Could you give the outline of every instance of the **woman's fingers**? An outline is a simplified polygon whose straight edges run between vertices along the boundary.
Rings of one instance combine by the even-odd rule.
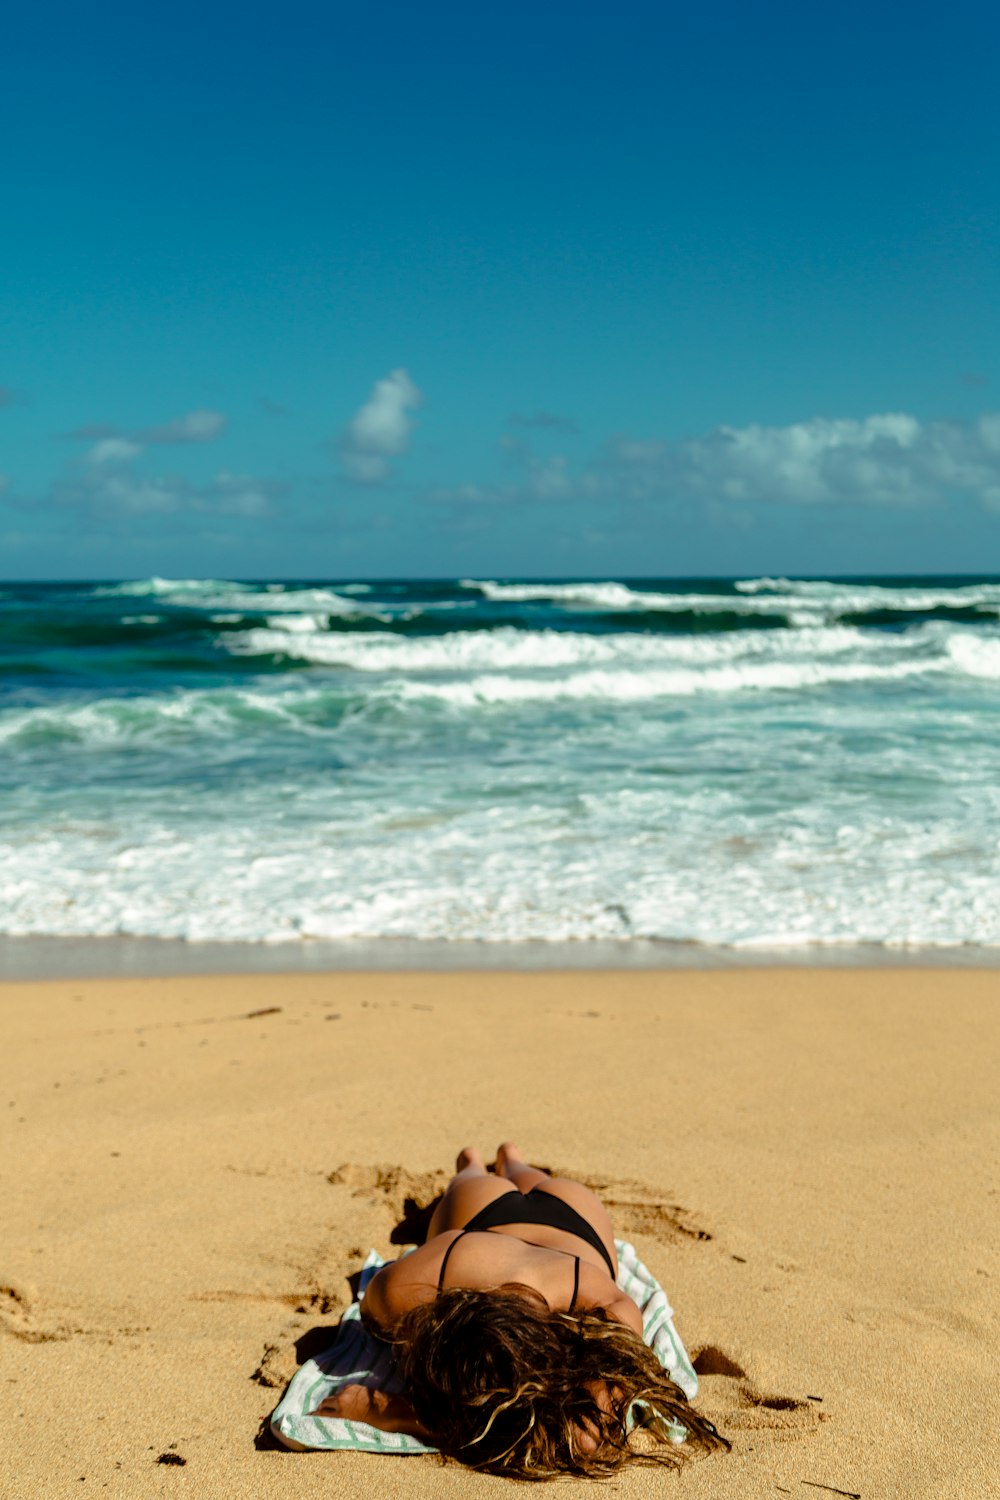
[[[370,1410],[372,1403],[372,1393],[370,1389],[360,1384],[344,1384],[329,1395],[316,1410],[314,1415],[322,1416],[337,1417],[349,1420],[364,1421]]]

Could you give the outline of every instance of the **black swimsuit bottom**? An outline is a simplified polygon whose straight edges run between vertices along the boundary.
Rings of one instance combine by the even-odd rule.
[[[541,1188],[535,1188],[525,1195],[515,1191],[504,1194],[490,1202],[466,1224],[446,1250],[439,1273],[438,1292],[442,1291],[446,1267],[452,1251],[460,1238],[470,1232],[486,1231],[510,1224],[531,1224],[542,1225],[568,1233],[584,1240],[600,1253],[607,1265],[611,1278],[615,1278],[614,1264],[607,1248],[592,1225],[566,1202]],[[576,1261],[573,1297],[568,1311],[573,1311],[577,1295],[579,1275],[579,1257],[573,1257]]]

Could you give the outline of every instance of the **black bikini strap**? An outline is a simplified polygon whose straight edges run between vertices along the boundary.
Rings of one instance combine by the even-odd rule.
[[[445,1274],[449,1259],[453,1250],[460,1239],[469,1231],[462,1229],[453,1241],[447,1247],[442,1260],[439,1276],[437,1289],[439,1296],[443,1289]]]
[[[575,1268],[574,1271],[574,1284],[572,1298],[567,1312],[572,1313],[574,1310],[579,1288],[580,1264],[580,1257],[574,1257]]]

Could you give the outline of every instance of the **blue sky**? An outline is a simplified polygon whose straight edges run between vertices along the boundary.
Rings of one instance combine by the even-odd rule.
[[[6,22],[2,105],[6,148],[0,208],[0,575],[9,577],[630,574],[1000,571],[1000,151],[995,88],[1000,27],[995,7],[961,0],[949,7],[619,4],[395,5],[71,5],[39,2]]]

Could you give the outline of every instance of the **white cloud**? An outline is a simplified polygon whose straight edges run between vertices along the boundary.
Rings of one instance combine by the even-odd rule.
[[[529,414],[518,412],[512,413],[508,419],[508,426],[530,429],[540,429],[561,430],[577,432],[577,424],[572,418],[546,410],[539,410]]]
[[[377,484],[388,478],[391,472],[390,460],[405,453],[414,423],[411,413],[422,404],[422,395],[405,370],[397,368],[375,383],[367,401],[360,407],[343,432],[338,445],[340,460],[346,476],[362,483]]]
[[[568,469],[568,461],[564,455],[554,454],[545,458],[539,458],[533,455],[528,459],[527,485],[530,493],[535,497],[542,500],[556,500],[570,496],[574,491],[575,487]]]
[[[196,409],[168,423],[146,430],[138,435],[143,441],[150,444],[176,444],[209,442],[218,437],[227,425],[226,414],[210,409]]]
[[[889,413],[858,419],[815,419],[782,427],[718,427],[703,435],[676,443],[614,439],[600,464],[583,479],[583,488],[591,493],[609,489],[628,498],[702,498],[739,504],[751,503],[915,505],[929,503],[962,492],[990,507],[1000,506],[1000,415],[986,415],[971,423],[939,421],[923,424],[909,414]]]
[[[251,518],[265,516],[273,510],[273,501],[287,489],[286,484],[222,470],[206,481],[196,482],[176,473],[146,474],[137,460],[148,458],[151,445],[207,443],[226,427],[225,414],[199,408],[165,425],[134,433],[100,424],[79,428],[68,436],[91,444],[68,474],[51,485],[47,497],[57,506],[70,507],[105,516],[199,513]]]
[[[524,439],[506,436],[500,445],[515,473],[512,482],[488,487],[468,485],[433,492],[428,498],[458,504],[556,502],[576,498],[594,501],[700,502],[731,513],[746,506],[777,503],[805,506],[865,505],[906,507],[933,504],[962,495],[990,509],[1000,510],[1000,414],[988,413],[971,422],[921,421],[906,413],[883,413],[861,418],[817,418],[784,426],[720,426],[700,435],[675,442],[618,435],[591,464],[573,468],[564,455],[539,456]]]
[[[278,492],[279,486],[243,475],[235,475],[224,471],[216,475],[209,485],[197,492],[202,499],[214,502],[212,507],[226,513],[248,516],[259,516],[267,514],[271,508],[271,500]]]
[[[495,486],[484,486],[470,483],[451,487],[443,486],[433,488],[425,493],[424,498],[432,503],[466,508],[504,503],[519,498],[512,489]]]
[[[169,478],[145,477],[116,472],[108,477],[101,486],[90,489],[87,499],[98,508],[135,514],[150,513],[169,513],[182,508],[186,497],[183,482]]]
[[[467,484],[451,487],[439,487],[427,493],[426,498],[435,503],[456,506],[460,508],[493,504],[513,504],[533,501],[553,502],[574,497],[582,492],[582,483],[570,474],[566,457],[557,453],[542,459],[521,444],[512,454],[519,471],[517,479],[511,483],[496,485]]]
[[[109,465],[127,463],[140,455],[143,451],[142,446],[129,439],[118,437],[106,437],[95,443],[86,455],[87,461],[99,465]]]
[[[89,461],[100,463],[122,461],[137,456],[146,445],[198,444],[212,441],[224,431],[228,419],[224,413],[208,409],[197,409],[169,422],[146,429],[130,432],[113,424],[101,423],[86,424],[63,435],[69,439],[89,441],[95,444],[86,455]]]
[[[263,517],[272,510],[272,503],[285,487],[277,483],[222,471],[204,484],[196,485],[179,476],[145,476],[137,473],[125,462],[103,466],[98,464],[78,477],[54,484],[51,495],[56,504],[88,510],[98,514],[164,514],[195,512],[248,517]]]
[[[89,423],[61,434],[62,437],[71,441],[86,441],[91,442],[110,437],[123,436],[122,429],[113,424],[103,423]]]

